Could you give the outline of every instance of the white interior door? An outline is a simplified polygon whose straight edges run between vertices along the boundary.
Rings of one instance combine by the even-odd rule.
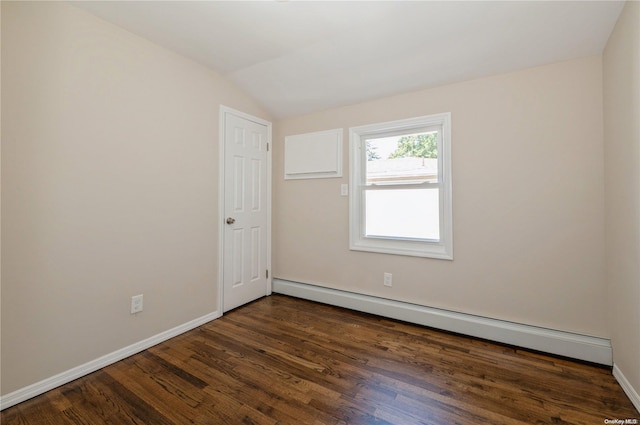
[[[268,275],[270,236],[269,226],[270,190],[268,143],[271,129],[269,123],[226,109],[222,112],[224,143],[224,190],[223,275],[223,311],[227,311],[266,295],[270,294],[270,279]]]

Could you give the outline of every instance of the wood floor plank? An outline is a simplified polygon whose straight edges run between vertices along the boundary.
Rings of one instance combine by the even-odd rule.
[[[602,424],[606,418],[638,420],[640,416],[613,377],[610,369],[374,316],[275,294],[229,312],[221,318],[0,413],[0,422],[13,425],[56,424],[160,424],[351,425],[355,424],[408,425],[474,424],[511,425],[538,424]]]

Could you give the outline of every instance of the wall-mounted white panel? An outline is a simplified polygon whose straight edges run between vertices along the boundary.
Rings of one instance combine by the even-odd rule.
[[[330,178],[342,176],[342,142],[343,128],[325,131],[295,135],[285,137],[285,156],[284,179],[290,179]]]

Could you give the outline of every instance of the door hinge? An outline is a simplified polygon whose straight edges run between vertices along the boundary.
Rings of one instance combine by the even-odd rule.
[[[268,144],[267,142],[266,147],[267,153],[269,150],[269,142]]]
[[[268,280],[269,276],[269,270],[266,270],[266,277]]]

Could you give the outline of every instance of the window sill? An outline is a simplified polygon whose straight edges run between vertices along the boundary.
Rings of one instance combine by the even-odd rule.
[[[350,244],[350,250],[380,253],[395,255],[412,256],[448,260],[453,260],[453,253],[452,246],[447,246],[442,243],[415,242],[391,240],[384,240],[381,244],[381,240],[373,239],[361,239]]]

